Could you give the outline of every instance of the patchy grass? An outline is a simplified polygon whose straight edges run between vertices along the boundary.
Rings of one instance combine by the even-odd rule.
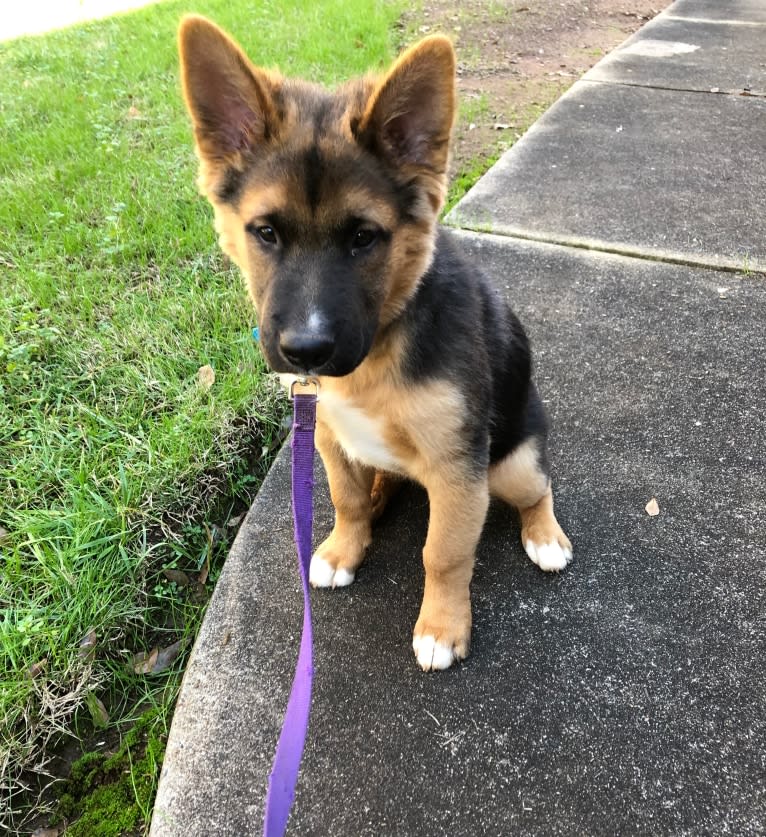
[[[207,207],[196,193],[191,135],[178,93],[175,29],[187,2],[168,2],[108,20],[0,45],[0,350],[0,652],[6,664],[0,697],[0,830],[22,831],[24,769],[44,774],[49,744],[62,734],[85,734],[94,726],[115,726],[140,704],[172,705],[185,655],[236,526],[229,524],[249,502],[280,437],[281,402],[249,338],[251,316],[239,276],[218,255]],[[385,63],[392,56],[392,28],[399,6],[374,0],[281,1],[201,0],[192,6],[231,30],[257,62],[329,83]],[[157,775],[158,751],[153,750],[148,796],[134,792],[144,824]],[[175,647],[179,654],[161,666],[138,655]],[[203,366],[214,370],[214,381],[197,373]]]
[[[491,167],[537,120],[556,100],[562,93],[561,85],[554,83],[536,84],[537,101],[519,106],[509,107],[507,111],[513,130],[512,136],[502,133],[479,144],[480,151],[470,156],[464,155],[454,167],[442,215],[443,218]],[[463,99],[459,110],[457,130],[464,135],[469,128],[471,122],[486,122],[491,106],[489,98],[486,94]],[[482,136],[487,137],[487,125],[483,124]]]
[[[449,186],[444,208],[442,212],[442,216],[446,215],[478,180],[482,177],[501,156],[507,146],[499,146],[493,151],[479,155],[461,164],[453,176]]]

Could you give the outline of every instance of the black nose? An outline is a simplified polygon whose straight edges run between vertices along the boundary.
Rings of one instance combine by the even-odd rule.
[[[294,366],[306,372],[318,370],[332,355],[334,347],[334,341],[329,337],[321,333],[288,331],[280,334],[280,350],[287,361]]]

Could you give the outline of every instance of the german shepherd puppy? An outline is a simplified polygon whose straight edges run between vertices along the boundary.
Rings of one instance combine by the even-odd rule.
[[[318,588],[350,585],[371,540],[371,526],[398,478],[411,478],[426,487],[431,517],[424,549],[425,589],[412,643],[417,660],[424,670],[444,669],[468,654],[471,628],[470,580],[490,495],[496,495],[520,510],[522,543],[530,559],[545,571],[561,571],[572,557],[571,544],[555,519],[546,454],[547,427],[543,407],[530,377],[530,351],[522,326],[475,264],[469,264],[437,221],[445,197],[450,136],[455,112],[455,57],[449,39],[429,36],[404,52],[384,75],[350,81],[332,92],[255,66],[225,33],[203,17],[187,16],[181,23],[179,36],[182,82],[200,160],[199,187],[212,204],[221,247],[242,270],[259,319],[262,351],[274,372],[317,378],[321,386],[315,439],[327,472],[335,514],[334,529],[312,557],[309,580]]]

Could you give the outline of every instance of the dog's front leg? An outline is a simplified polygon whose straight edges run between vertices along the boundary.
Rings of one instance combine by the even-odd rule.
[[[477,546],[485,520],[489,499],[487,478],[466,478],[465,473],[454,473],[441,474],[426,480],[430,509],[429,527],[423,554],[425,573],[424,597],[413,635],[413,647],[418,662],[424,670],[446,669],[456,660],[467,656],[470,644],[471,622],[470,584]]]
[[[375,473],[375,469],[348,460],[330,429],[323,422],[317,422],[316,433],[316,444],[322,458],[327,474],[331,497],[335,510],[335,522],[331,534],[318,548],[312,558],[310,568],[310,583],[316,587],[340,587],[352,584],[356,570],[363,560],[365,550],[371,541],[371,527],[373,516],[373,505],[371,494]]]

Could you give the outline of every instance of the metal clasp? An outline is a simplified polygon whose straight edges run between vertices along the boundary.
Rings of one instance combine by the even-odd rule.
[[[295,394],[295,388],[298,387],[309,388],[314,387],[314,392],[318,402],[319,398],[320,386],[318,379],[311,377],[296,377],[291,383],[289,389],[289,398],[292,402]]]

